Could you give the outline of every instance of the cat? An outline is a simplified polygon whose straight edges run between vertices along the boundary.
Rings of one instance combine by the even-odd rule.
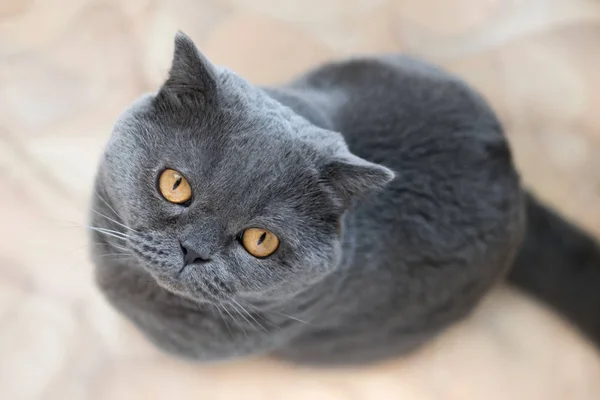
[[[256,87],[228,69],[212,64],[184,33],[176,34],[174,55],[168,78],[157,92],[141,97],[119,117],[100,163],[92,203],[92,253],[97,283],[109,302],[162,350],[196,361],[220,361],[255,355],[269,355],[293,362],[325,365],[369,363],[410,353],[471,313],[488,291],[503,281],[516,261],[526,273],[511,275],[517,283],[529,281],[533,264],[543,259],[536,252],[546,247],[545,230],[529,232],[522,255],[518,254],[526,234],[526,209],[531,206],[546,218],[556,218],[523,189],[500,123],[484,99],[457,77],[425,63],[402,55],[358,58],[322,65],[282,87]],[[552,251],[561,252],[558,241]]]

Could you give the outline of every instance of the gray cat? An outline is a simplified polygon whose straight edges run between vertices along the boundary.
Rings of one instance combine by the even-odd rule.
[[[457,79],[429,65],[398,55],[353,60],[325,65],[279,88],[257,88],[227,69],[212,65],[184,34],[178,33],[170,75],[159,91],[135,102],[118,120],[99,167],[93,204],[93,257],[99,286],[113,306],[126,316],[159,347],[183,357],[204,361],[222,360],[257,354],[270,354],[296,362],[338,364],[370,362],[410,352],[468,314],[491,287],[501,281],[511,267],[525,233],[525,203],[533,201],[523,193],[501,126],[482,98]],[[536,255],[521,260],[527,266]]]

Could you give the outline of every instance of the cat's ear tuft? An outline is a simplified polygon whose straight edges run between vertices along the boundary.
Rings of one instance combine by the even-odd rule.
[[[204,101],[209,101],[216,95],[217,87],[217,72],[215,67],[197,48],[193,41],[183,32],[179,31],[176,35],[174,41],[174,51],[172,63],[168,78],[160,91],[170,97],[175,97],[180,100],[187,99],[192,99]]]
[[[321,179],[327,183],[341,200],[345,206],[349,206],[353,199],[366,193],[383,189],[388,183],[394,179],[395,175],[393,171],[386,167],[373,163],[347,152],[346,154],[335,156],[327,161],[321,168]]]

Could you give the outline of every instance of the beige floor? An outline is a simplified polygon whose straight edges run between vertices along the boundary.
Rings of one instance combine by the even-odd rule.
[[[155,89],[165,75],[175,29],[186,30],[215,62],[227,65],[257,83],[277,83],[318,62],[359,52],[406,51],[442,64],[468,79],[488,97],[505,122],[526,182],[553,204],[594,233],[600,232],[600,2],[587,0],[129,0],[0,0],[0,367],[0,399],[128,399],[342,399],[465,400],[494,399],[559,400],[600,399],[600,357],[567,326],[535,304],[504,288],[493,294],[472,319],[456,327],[415,357],[361,370],[328,371],[293,368],[260,359],[216,366],[187,365],[157,353],[105,304],[91,283],[84,228],[87,199],[96,161],[118,112],[141,92]]]

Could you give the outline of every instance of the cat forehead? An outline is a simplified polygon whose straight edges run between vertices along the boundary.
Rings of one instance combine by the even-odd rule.
[[[226,68],[219,68],[217,102],[211,109],[202,109],[184,106],[177,109],[161,103],[158,98],[158,93],[147,93],[136,100],[125,110],[117,121],[116,128],[130,128],[136,125],[156,125],[166,128],[191,129],[197,128],[201,125],[207,125],[223,134],[238,134],[246,128],[263,128],[258,134],[269,133],[269,129],[275,129],[278,134],[287,133],[293,133],[310,127],[309,123],[286,106],[273,99],[262,89],[253,85]]]
[[[184,122],[174,120],[175,116],[168,114],[168,110],[157,110],[154,94],[147,94],[136,100],[117,122],[113,139],[107,151],[120,158],[124,157],[129,164],[142,164],[145,169],[164,164],[186,168],[192,172],[210,169],[216,174],[229,174],[240,177],[240,171],[251,170],[257,175],[266,176],[276,174],[281,178],[314,169],[314,165],[318,158],[318,154],[310,143],[300,138],[301,132],[306,133],[316,128],[304,122],[297,122],[287,115],[288,111],[280,107],[271,107],[270,101],[254,102],[254,106],[246,108],[239,106],[224,106],[206,116],[200,114]]]
[[[225,69],[218,79],[222,83],[219,87],[219,101],[213,109],[207,110],[189,108],[182,112],[163,105],[158,102],[157,93],[148,93],[135,100],[118,120],[114,130],[117,135],[133,136],[132,140],[147,144],[168,145],[177,143],[190,146],[214,143],[227,144],[235,151],[241,146],[256,153],[267,153],[273,151],[292,153],[297,149],[301,151],[310,153],[310,143],[306,139],[318,129],[287,107],[273,99],[262,90],[253,86]]]

